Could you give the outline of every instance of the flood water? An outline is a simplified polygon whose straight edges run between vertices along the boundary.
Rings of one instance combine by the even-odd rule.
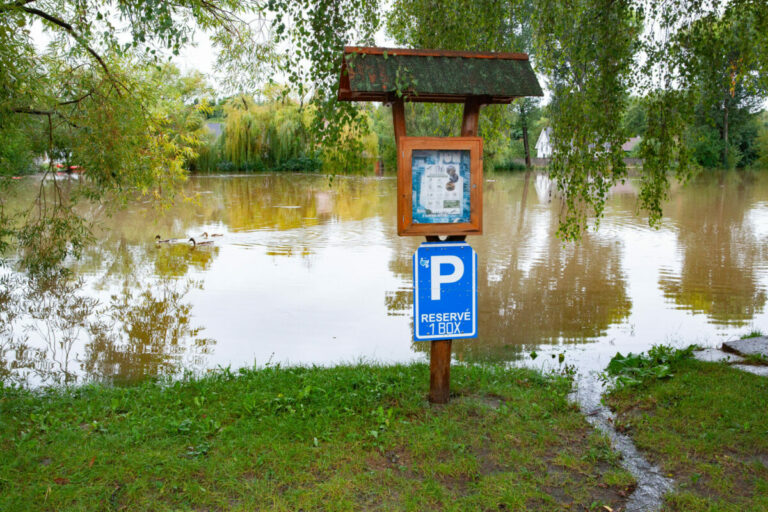
[[[79,260],[70,262],[78,281],[30,288],[6,277],[0,288],[0,379],[34,384],[92,380],[135,380],[151,375],[268,364],[330,364],[361,361],[392,362],[426,360],[429,344],[412,342],[411,256],[423,239],[395,235],[395,179],[285,175],[191,177],[186,189],[196,201],[181,203],[164,214],[141,202],[108,216],[97,207],[87,211],[101,225],[96,241]],[[710,174],[672,192],[660,230],[648,228],[646,217],[637,215],[637,188],[632,181],[613,190],[599,230],[587,232],[579,243],[564,243],[555,237],[560,206],[544,176],[524,173],[487,175],[484,191],[484,236],[469,237],[479,261],[479,338],[453,343],[458,361],[523,360],[546,366],[555,354],[565,353],[565,362],[587,370],[603,368],[615,352],[642,351],[657,343],[715,345],[755,329],[768,329],[765,307],[768,273],[768,174]],[[213,245],[155,244],[155,238],[200,238],[207,231]],[[39,183],[31,179],[21,185],[32,192]]]

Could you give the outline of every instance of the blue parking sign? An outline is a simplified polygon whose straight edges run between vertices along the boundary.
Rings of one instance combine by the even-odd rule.
[[[464,242],[426,242],[418,248],[413,257],[414,309],[414,338],[418,341],[441,339],[472,338],[477,337],[477,255],[470,245]]]

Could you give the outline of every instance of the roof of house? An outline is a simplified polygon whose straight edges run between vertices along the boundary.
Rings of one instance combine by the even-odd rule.
[[[457,51],[400,49],[367,47],[345,47],[343,55],[340,85],[338,96],[339,101],[375,101],[390,102],[400,97],[413,102],[447,102],[464,103],[469,97],[478,98],[484,103],[508,103],[518,97],[527,96],[543,96],[542,91],[526,54],[516,53],[462,52]]]
[[[221,136],[223,129],[223,123],[217,122],[206,122],[206,125],[209,130],[217,137]]]
[[[540,143],[541,144],[545,143],[550,144],[550,140],[552,132],[552,128],[550,127],[545,127],[540,133],[536,143],[536,147],[538,147]]]
[[[622,150],[628,152],[632,151],[641,141],[643,137],[637,136],[635,136],[626,141],[622,146]]]

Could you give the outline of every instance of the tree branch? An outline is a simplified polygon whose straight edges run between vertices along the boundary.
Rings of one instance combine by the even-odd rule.
[[[79,103],[89,97],[93,94],[93,91],[89,91],[89,92],[80,97],[76,99],[62,102],[59,102],[58,105],[61,106],[70,105]]]
[[[24,107],[17,108],[11,109],[11,112],[23,114],[42,116],[47,116],[49,117],[54,115],[59,117],[63,119],[67,124],[75,128],[80,128],[79,126],[71,121],[64,115],[60,112],[55,110],[47,110],[35,109]]]
[[[37,0],[23,0],[7,4],[0,4],[0,12],[7,11],[15,10],[35,1]]]
[[[88,45],[83,37],[76,31],[72,25],[41,10],[29,7],[22,7],[22,10],[30,14],[37,16],[46,20],[53,24],[65,29],[73,38],[87,50],[103,69],[105,73],[113,83],[117,84],[125,88],[112,74],[108,67],[102,58],[93,48]]]

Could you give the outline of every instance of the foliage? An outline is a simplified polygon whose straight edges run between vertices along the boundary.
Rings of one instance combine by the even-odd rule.
[[[365,510],[369,509],[458,510],[510,509],[553,510],[572,504],[585,509],[598,498],[614,510],[622,507],[634,482],[605,437],[593,430],[568,398],[570,380],[502,366],[455,366],[452,370],[453,402],[447,407],[431,407],[425,399],[430,370],[423,364],[382,366],[366,364],[330,368],[266,366],[259,369],[220,369],[203,376],[125,386],[94,385],[33,391],[0,385],[0,443],[5,457],[0,458],[0,507],[4,510],[102,508],[141,510],[205,508],[239,510]],[[549,488],[567,488],[563,496],[544,492]]]
[[[536,55],[538,67],[550,76],[553,98],[550,110],[553,132],[553,156],[549,172],[565,196],[558,233],[565,239],[575,239],[586,228],[589,215],[601,218],[608,191],[611,186],[626,175],[621,146],[627,138],[621,126],[621,117],[626,107],[625,91],[630,85],[632,61],[642,26],[637,12],[627,1],[582,0],[575,2],[558,1],[542,5],[534,12]],[[588,33],[583,30],[586,26],[592,27]]]
[[[612,358],[602,377],[605,383],[613,379],[613,389],[620,389],[644,385],[653,380],[673,377],[672,367],[675,363],[691,357],[698,346],[692,345],[684,349],[675,349],[669,346],[661,345],[655,345],[645,354],[634,354],[630,353],[625,357],[619,352]]]
[[[309,134],[307,128],[309,110],[300,111],[298,105],[272,102],[265,105],[256,105],[252,98],[242,96],[231,99],[225,107],[225,123],[222,138],[222,157],[233,163],[237,170],[250,170],[256,168],[274,167],[279,162],[304,155],[310,148]]]
[[[525,52],[531,48],[531,7],[527,1],[498,2],[493,0],[454,0],[449,7],[434,9],[434,3],[428,0],[396,0],[385,17],[389,33],[399,45],[418,48],[434,48],[454,50],[477,50],[507,52]],[[461,121],[462,106],[450,104],[419,104],[413,105],[411,114],[406,110],[406,122],[421,124],[424,118],[430,126],[425,130],[420,126],[407,125],[407,133],[415,135],[457,136]],[[504,154],[509,147],[510,137],[509,131],[513,121],[512,111],[505,105],[490,105],[482,108],[479,125],[479,133],[484,139],[485,158],[491,160]],[[517,104],[528,106],[526,102]]]
[[[682,79],[695,95],[696,107],[696,125],[701,126],[706,124],[716,129],[719,153],[719,166],[726,168],[751,164],[754,159],[748,148],[756,133],[743,133],[768,92],[763,81],[751,67],[757,64],[756,44],[762,36],[756,32],[760,29],[760,22],[756,19],[757,13],[751,9],[740,10],[732,8],[726,10],[722,16],[712,13],[694,21],[676,35],[678,61],[686,64],[682,68]],[[702,164],[711,167],[717,164],[705,160]]]
[[[320,143],[324,149],[333,148],[338,150],[325,154],[325,158],[341,169],[355,166],[356,162],[348,163],[345,159],[347,155],[356,158],[364,151],[360,141],[368,132],[368,122],[358,106],[348,102],[339,102],[336,97],[340,75],[340,56],[345,45],[350,43],[373,44],[373,36],[379,27],[378,2],[366,0],[269,0],[266,7],[273,15],[274,38],[276,45],[291,49],[282,58],[281,69],[302,103],[308,96],[315,111],[312,119],[311,130],[315,141]]]
[[[756,164],[763,169],[768,169],[768,111],[763,111],[759,117],[758,126],[758,134],[755,143],[757,149],[758,157]]]
[[[265,102],[257,103],[252,96],[240,95],[230,98],[223,106],[223,133],[218,139],[210,133],[207,143],[192,164],[193,169],[207,172],[268,170],[313,172],[324,169],[330,172],[361,170],[378,155],[376,135],[371,130],[364,133],[344,131],[344,141],[340,147],[320,147],[316,142],[311,129],[317,111],[311,106],[302,106],[288,97],[278,94],[267,98]]]
[[[647,121],[645,107],[642,98],[634,96],[629,96],[627,107],[622,119],[622,129],[628,137],[643,136],[647,128]]]
[[[526,169],[526,165],[515,161],[510,159],[511,160],[505,160],[497,161],[494,166],[494,170],[513,171],[520,171]]]

